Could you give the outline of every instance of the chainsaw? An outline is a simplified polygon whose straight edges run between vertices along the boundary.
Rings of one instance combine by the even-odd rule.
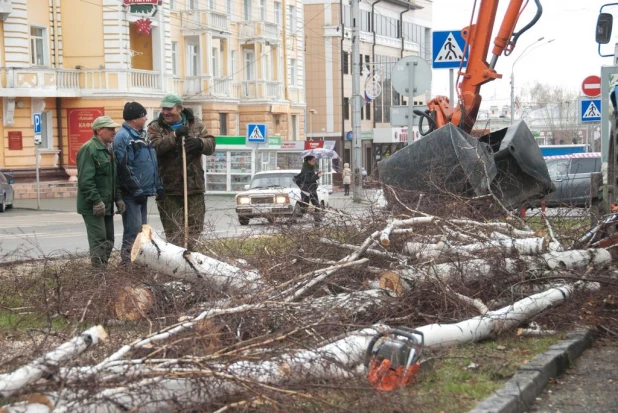
[[[412,380],[420,367],[419,360],[422,354],[424,343],[424,336],[422,332],[416,330],[400,329],[389,329],[374,336],[368,344],[365,360],[369,383],[379,390],[390,391],[406,386]]]

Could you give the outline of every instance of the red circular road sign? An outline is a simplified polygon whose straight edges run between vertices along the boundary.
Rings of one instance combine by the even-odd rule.
[[[582,84],[582,93],[588,97],[598,97],[601,93],[601,80],[599,76],[593,75],[585,78]]]

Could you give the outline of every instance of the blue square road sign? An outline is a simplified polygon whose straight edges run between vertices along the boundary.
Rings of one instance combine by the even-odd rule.
[[[247,143],[266,143],[268,136],[268,130],[266,124],[247,124]]]
[[[581,99],[580,111],[581,115],[580,119],[582,123],[589,122],[601,122],[601,114],[602,106],[601,99]]]
[[[33,115],[34,135],[41,134],[41,113],[36,113]]]
[[[468,51],[466,48],[464,56],[465,43],[460,30],[454,30],[450,31],[434,31],[432,39],[433,45],[433,51],[432,68],[459,68],[463,57],[463,63],[462,68],[467,67]]]

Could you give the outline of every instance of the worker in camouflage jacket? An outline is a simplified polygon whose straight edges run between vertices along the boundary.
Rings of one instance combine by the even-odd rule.
[[[205,206],[204,194],[205,190],[205,181],[202,163],[202,155],[211,155],[215,150],[215,137],[210,135],[200,119],[196,117],[190,109],[183,108],[181,98],[174,94],[168,94],[161,100],[161,113],[159,117],[148,125],[148,135],[157,155],[159,172],[163,185],[165,196],[162,200],[157,201],[160,216],[168,242],[178,245],[182,245],[184,238],[184,196],[182,150],[183,136],[186,155],[186,164],[189,224],[189,241],[188,248],[193,250],[204,226]]]
[[[82,145],[77,154],[78,187],[77,198],[77,212],[82,215],[86,227],[92,267],[104,268],[108,263],[114,244],[114,202],[120,214],[125,213],[125,205],[120,191],[116,184],[116,164],[111,145],[119,125],[107,116],[102,116],[95,119],[92,125],[94,136],[88,141]]]

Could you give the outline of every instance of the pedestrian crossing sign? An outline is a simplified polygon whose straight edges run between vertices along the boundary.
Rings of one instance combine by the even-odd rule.
[[[267,126],[266,124],[247,124],[247,143],[266,143],[268,135]]]
[[[459,30],[454,30],[450,31],[434,31],[432,39],[433,51],[432,68],[459,68],[463,58],[463,63],[461,67],[464,68],[467,66],[468,55],[468,51],[465,46],[465,42]]]
[[[601,99],[581,99],[581,122],[600,122],[601,118],[601,112],[602,108],[601,103]]]

